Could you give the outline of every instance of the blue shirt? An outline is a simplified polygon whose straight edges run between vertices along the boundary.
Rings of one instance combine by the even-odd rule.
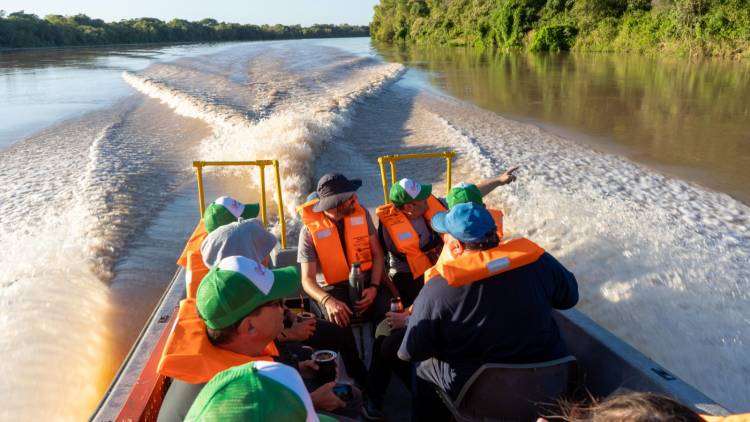
[[[575,276],[550,255],[545,252],[536,262],[480,281],[453,288],[441,277],[434,277],[427,283],[416,298],[403,343],[398,353],[400,358],[407,361],[422,361],[433,358],[448,364],[454,373],[447,388],[455,398],[466,380],[484,363],[533,363],[556,359],[568,355],[567,349],[552,315],[553,309],[569,309],[578,302],[578,288]]]

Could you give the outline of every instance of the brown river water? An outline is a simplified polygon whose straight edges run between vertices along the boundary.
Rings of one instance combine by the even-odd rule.
[[[390,153],[452,149],[458,153],[453,181],[476,180],[520,163],[519,181],[490,195],[488,202],[505,210],[507,231],[535,239],[578,275],[581,292],[579,309],[711,397],[730,408],[749,410],[750,318],[747,308],[750,274],[750,74],[747,63],[609,55],[538,55],[485,53],[462,49],[374,46],[365,38],[180,46],[2,51],[0,57],[0,242],[7,246],[0,255],[0,326],[5,334],[0,343],[0,392],[5,398],[0,420],[83,419],[91,413],[175,270],[175,261],[198,217],[192,160],[278,158],[282,164],[283,193],[288,217],[312,188],[315,177],[335,169],[365,181],[360,197],[369,208],[382,200],[376,156]],[[257,177],[246,173],[209,172],[207,200],[226,193],[243,200],[256,200]],[[435,183],[438,194],[444,191],[440,165],[403,164],[399,173]],[[291,245],[300,222],[289,220]]]

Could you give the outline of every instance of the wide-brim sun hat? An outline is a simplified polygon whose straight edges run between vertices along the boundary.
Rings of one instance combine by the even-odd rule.
[[[337,173],[330,173],[325,175],[319,180],[316,191],[318,195],[318,201],[313,207],[313,211],[320,212],[328,210],[336,207],[352,197],[355,193],[362,185],[361,179],[348,179],[343,174]]]

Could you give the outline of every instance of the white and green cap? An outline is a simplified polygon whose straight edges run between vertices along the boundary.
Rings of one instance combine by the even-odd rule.
[[[271,270],[251,259],[241,256],[230,256],[223,259],[211,269],[201,282],[197,290],[196,305],[207,326],[212,329],[219,329],[224,328],[240,320],[265,303],[281,299],[296,294],[300,288],[300,275],[295,265]]]
[[[217,228],[236,221],[241,218],[245,219],[249,219],[257,217],[259,213],[259,204],[256,203],[244,204],[228,196],[223,196],[218,198],[205,209],[203,217],[205,227],[208,232],[211,232]]]
[[[420,184],[413,180],[408,178],[402,178],[399,182],[392,185],[389,194],[389,199],[398,207],[417,200],[423,200],[430,196],[432,189],[432,185],[428,184]]]
[[[219,373],[206,384],[194,401],[186,417],[185,421],[221,421],[254,422],[277,421],[302,422],[335,421],[336,419],[316,414],[309,394],[298,372],[291,367],[277,362],[257,361],[230,368]]]

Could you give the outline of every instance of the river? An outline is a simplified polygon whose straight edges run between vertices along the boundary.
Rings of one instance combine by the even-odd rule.
[[[492,194],[487,201],[506,211],[506,231],[536,240],[578,275],[581,292],[579,309],[722,404],[736,410],[749,410],[750,314],[746,308],[750,278],[750,210],[742,201],[750,201],[750,78],[746,64],[612,56],[493,54],[451,49],[401,49],[370,45],[369,38],[147,47],[0,51],[0,242],[6,246],[0,256],[0,326],[3,330],[0,392],[5,398],[0,419],[81,419],[90,414],[176,268],[174,262],[198,215],[191,160],[279,158],[287,216],[312,188],[312,179],[330,170],[363,177],[362,201],[371,208],[383,201],[375,157],[387,153],[454,149],[458,154],[454,180],[476,180],[520,163],[519,181]],[[212,171],[208,176],[208,199],[225,193],[251,201],[255,174]],[[438,194],[445,190],[436,166],[399,165],[399,173],[435,183]]]

